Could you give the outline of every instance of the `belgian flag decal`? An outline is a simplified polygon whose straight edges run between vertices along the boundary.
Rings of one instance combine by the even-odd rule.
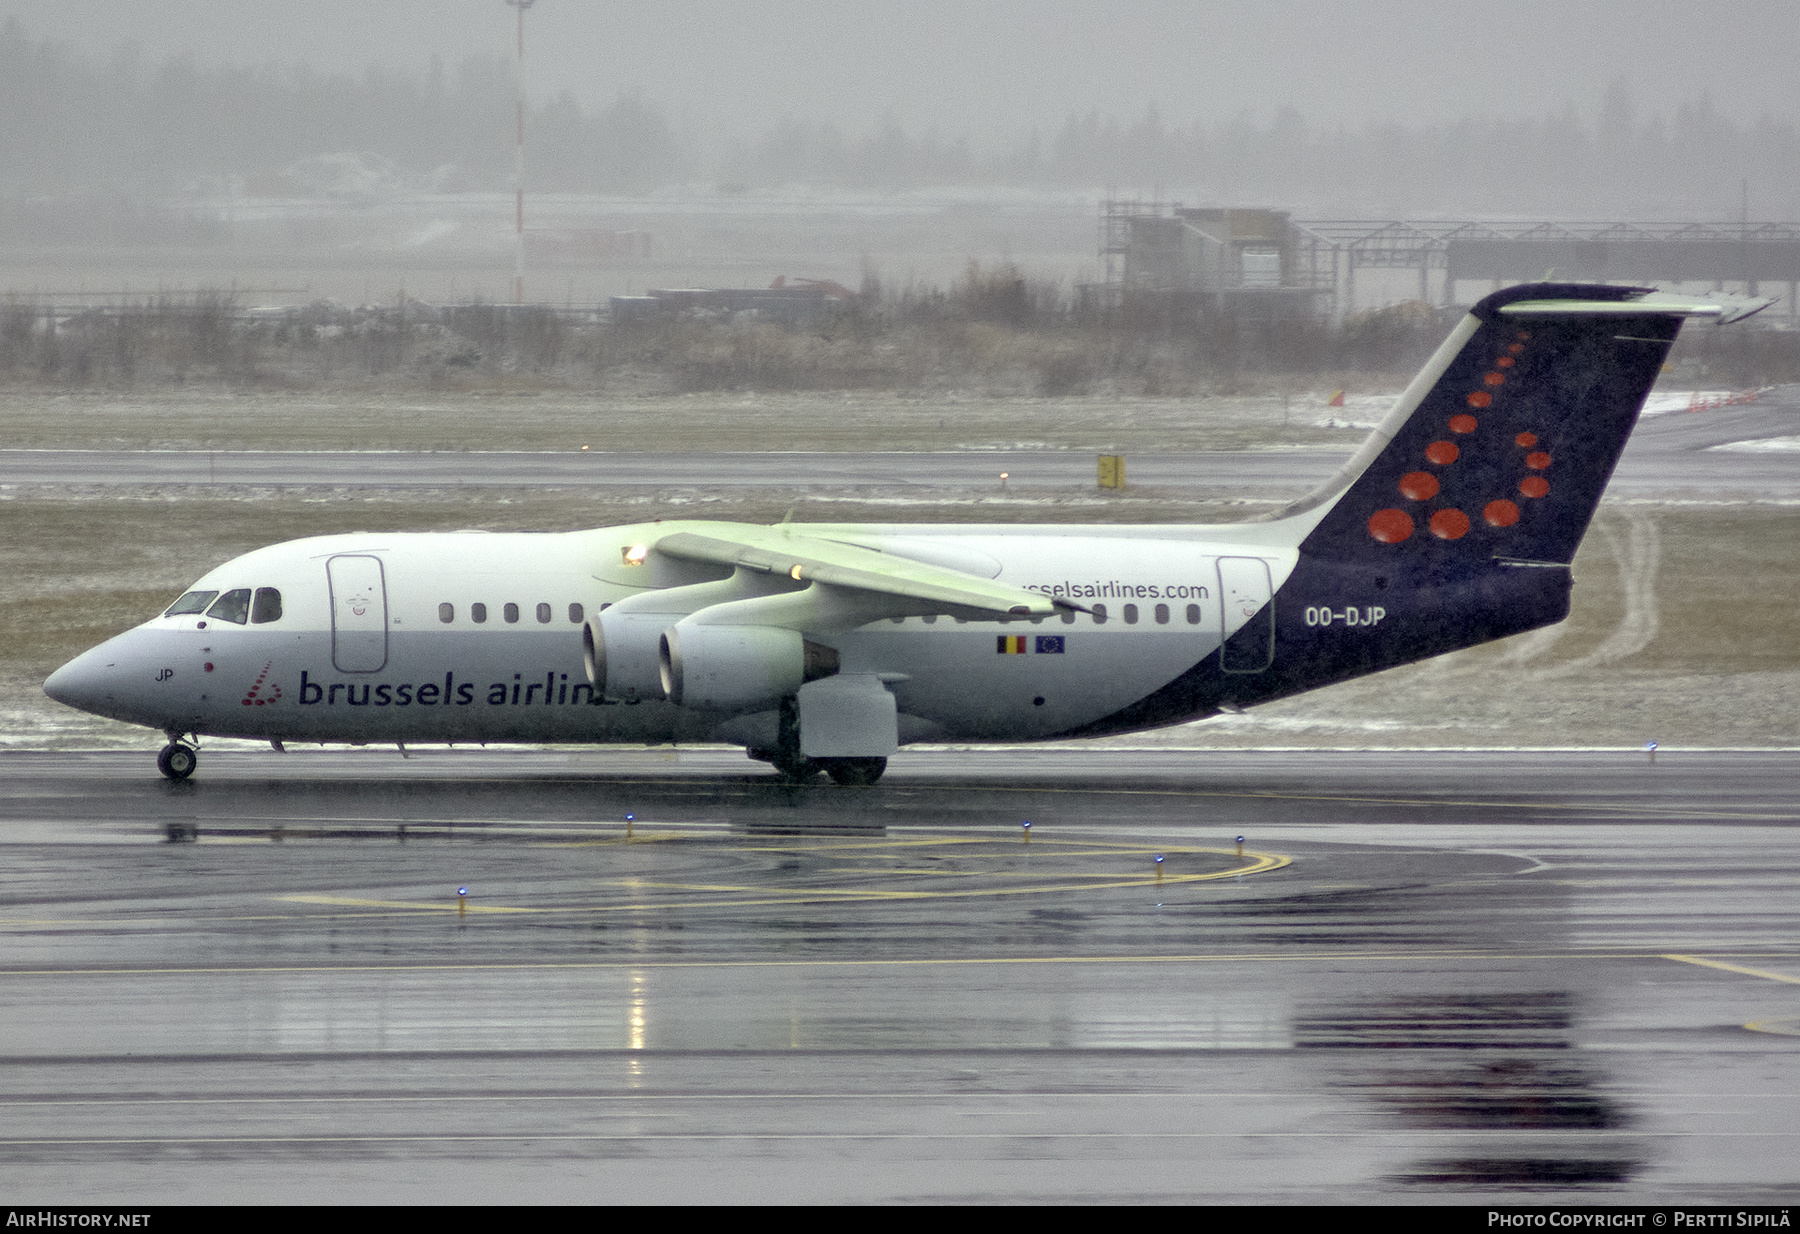
[[[1035,651],[1039,654],[1062,654],[1064,650],[1065,637],[1060,635],[1051,636],[1039,635],[1033,639],[1029,636],[1000,635],[996,637],[996,651],[1002,655],[1025,654],[1034,649],[1031,643],[1035,642]]]

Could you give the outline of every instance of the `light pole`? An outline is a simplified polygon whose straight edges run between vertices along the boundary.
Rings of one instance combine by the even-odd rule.
[[[515,149],[515,290],[514,303],[521,306],[524,302],[524,280],[525,260],[523,226],[524,166],[524,126],[525,104],[524,79],[524,14],[536,0],[506,0],[517,12],[517,32],[515,70],[516,136]]]

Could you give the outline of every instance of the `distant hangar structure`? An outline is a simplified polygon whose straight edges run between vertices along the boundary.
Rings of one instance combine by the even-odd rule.
[[[1268,209],[1193,208],[1174,202],[1108,199],[1102,207],[1101,251],[1106,277],[1100,292],[1108,309],[1184,309],[1245,320],[1334,319],[1392,302],[1392,280],[1358,291],[1358,271],[1415,271],[1414,299],[1446,306],[1469,302],[1502,286],[1546,278],[1656,285],[1671,290],[1697,282],[1715,291],[1738,290],[1749,296],[1780,294],[1789,324],[1800,323],[1800,223],[1631,221],[1294,219],[1286,212]]]

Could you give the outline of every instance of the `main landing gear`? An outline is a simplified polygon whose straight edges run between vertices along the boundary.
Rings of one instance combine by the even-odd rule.
[[[751,758],[771,763],[783,780],[793,783],[805,783],[822,771],[839,786],[866,786],[875,784],[886,770],[886,757],[841,757],[809,758],[801,753],[797,700],[791,696],[783,699],[780,706],[776,746],[772,748],[753,748],[747,751]]]
[[[886,757],[841,757],[816,760],[833,782],[841,786],[864,786],[873,785],[885,771],[887,761]]]
[[[808,782],[822,772],[839,786],[867,786],[876,783],[885,771],[887,759],[883,757],[785,758],[771,750],[757,749],[749,751],[750,757],[771,763],[784,781],[797,784]]]
[[[197,767],[197,750],[190,744],[171,738],[170,743],[158,754],[157,765],[161,774],[171,781],[179,782],[188,779]]]

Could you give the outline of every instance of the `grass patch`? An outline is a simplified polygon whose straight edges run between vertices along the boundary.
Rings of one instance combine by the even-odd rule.
[[[317,394],[263,391],[241,397],[222,391],[137,394],[10,391],[0,394],[9,448],[212,450],[580,451],[681,452],[742,451],[917,451],[1037,448],[1113,453],[1213,450],[1314,444],[1352,449],[1366,432],[1322,427],[1331,386],[1313,392],[1167,398],[1004,398],[848,393],[639,396],[511,391],[491,385],[479,391],[438,395],[351,391]]]

